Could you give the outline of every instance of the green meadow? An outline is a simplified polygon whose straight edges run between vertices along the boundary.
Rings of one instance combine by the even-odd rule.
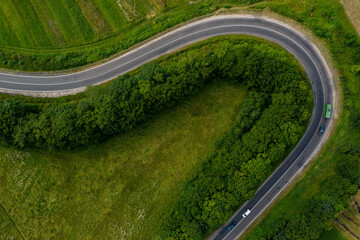
[[[22,151],[0,146],[0,201],[16,224],[18,228],[27,239],[87,239],[153,239],[160,220],[167,213],[178,198],[185,181],[196,171],[201,161],[214,151],[214,141],[221,137],[232,125],[247,93],[242,85],[220,81],[216,83],[210,83],[196,95],[187,98],[179,105],[161,112],[131,131],[110,139],[104,143],[71,152],[50,152],[43,150]],[[0,239],[18,239],[18,233],[6,214],[0,211]]]

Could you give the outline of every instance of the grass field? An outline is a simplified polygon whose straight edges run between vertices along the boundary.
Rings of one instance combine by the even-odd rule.
[[[152,0],[56,0],[51,1],[31,0],[27,2],[20,0],[3,0],[0,4],[0,46],[6,46],[32,48],[45,48],[69,46],[84,44],[102,39],[120,33],[134,24],[154,16],[177,4],[183,4],[188,2],[181,0],[172,1]]]
[[[0,230],[1,228],[0,235],[1,239],[21,239],[21,236],[14,225],[9,216],[5,211],[3,208],[2,204],[0,202],[1,207],[0,208]]]
[[[321,236],[321,239],[324,240],[347,240],[347,238],[346,238],[338,231],[337,230],[335,227],[334,229],[328,232],[327,232]]]
[[[23,0],[5,0],[0,3],[0,68],[24,70],[29,71],[43,71],[60,70],[83,66],[109,57],[149,38],[174,26],[201,16],[214,13],[219,7],[230,6],[228,0],[220,0],[216,1],[210,0],[199,1],[173,0],[60,0],[48,1],[32,0],[25,4]],[[231,0],[230,3],[239,6],[247,5],[248,1],[235,1]]]
[[[9,148],[0,147],[0,200],[20,230],[27,239],[108,239],[151,239],[154,235],[160,219],[166,213],[177,199],[185,180],[194,173],[200,162],[214,150],[214,141],[223,135],[230,128],[242,102],[247,94],[243,86],[222,82],[208,84],[198,95],[184,99],[181,105],[166,110],[152,118],[132,131],[109,140],[102,144],[73,152],[20,151]],[[17,233],[5,214],[0,211],[0,219],[5,219],[1,223],[0,239],[9,239]]]

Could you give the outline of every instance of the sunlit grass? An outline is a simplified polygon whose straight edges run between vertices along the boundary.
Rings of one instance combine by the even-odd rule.
[[[200,162],[214,150],[214,141],[219,138],[229,129],[240,106],[247,94],[242,86],[223,82],[210,84],[196,96],[190,97],[174,108],[165,110],[139,126],[134,130],[113,138],[102,144],[73,152],[21,151],[0,147],[0,198],[16,223],[28,239],[46,239],[52,237],[59,239],[152,239],[161,217],[168,212],[177,198],[186,179],[193,174]]]

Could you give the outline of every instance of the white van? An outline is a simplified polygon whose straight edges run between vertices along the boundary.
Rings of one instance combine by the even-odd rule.
[[[242,217],[244,218],[250,214],[251,210],[249,209],[248,208],[244,214],[242,214]]]

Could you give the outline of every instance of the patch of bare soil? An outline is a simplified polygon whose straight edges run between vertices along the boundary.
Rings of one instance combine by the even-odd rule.
[[[110,31],[109,27],[106,22],[104,18],[102,16],[100,12],[97,8],[94,2],[90,1],[82,0],[77,0],[78,3],[87,21],[88,21],[96,35],[100,36],[104,36],[108,34]]]
[[[123,12],[128,21],[132,21],[136,19],[137,15],[135,3],[133,0],[119,0],[117,1],[119,6]]]
[[[344,7],[345,10],[350,20],[354,26],[358,34],[360,35],[360,0],[340,0],[340,1]]]

